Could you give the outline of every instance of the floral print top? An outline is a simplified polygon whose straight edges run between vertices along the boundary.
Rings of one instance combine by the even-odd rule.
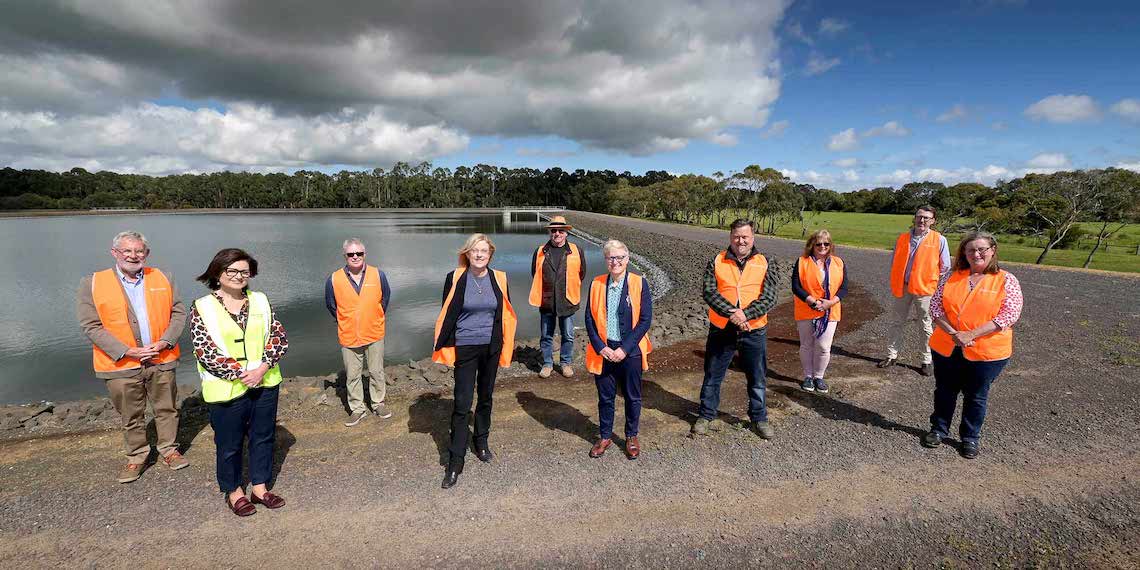
[[[196,360],[212,375],[221,379],[237,380],[245,368],[242,363],[233,358],[224,356],[209,334],[202,318],[193,304],[190,314],[191,332]],[[275,366],[288,350],[288,342],[284,328],[274,313],[270,328],[270,332],[262,360],[271,367]],[[243,331],[248,318],[248,308],[249,304],[247,299],[237,315],[228,314]],[[221,297],[217,291],[213,295],[221,302]]]

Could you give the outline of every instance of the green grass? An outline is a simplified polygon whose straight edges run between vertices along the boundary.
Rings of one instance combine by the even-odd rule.
[[[910,227],[912,219],[911,215],[896,215],[841,212],[822,212],[808,218],[807,235],[819,228],[826,228],[831,232],[832,238],[840,248],[845,245],[883,249],[891,249],[898,235]],[[1137,228],[1128,227],[1122,230],[1123,238],[1112,240],[1113,246],[1109,252],[1097,251],[1090,267],[1094,269],[1140,273],[1140,256],[1136,255],[1136,234],[1140,234]],[[1023,236],[997,235],[1001,260],[1034,264],[1043,248],[1033,246],[1032,238],[1024,238],[1025,244],[1016,243]],[[1086,248],[1077,250],[1051,250],[1044,264],[1069,267],[1081,267],[1088,254],[1090,243],[1086,240]],[[794,221],[777,229],[775,236],[802,240],[802,225]],[[947,234],[952,256],[962,234]],[[715,226],[716,220],[710,215],[701,221],[707,226]],[[1095,224],[1084,223],[1085,227],[1091,229]],[[730,220],[736,216],[725,216]]]

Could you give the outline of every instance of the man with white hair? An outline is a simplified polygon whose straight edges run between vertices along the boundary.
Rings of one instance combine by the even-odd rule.
[[[77,312],[80,325],[93,344],[93,365],[96,376],[105,381],[112,403],[121,416],[124,433],[124,450],[128,460],[116,479],[121,483],[133,482],[141,476],[150,453],[145,418],[148,399],[154,412],[159,456],[170,469],[177,470],[190,465],[179,451],[176,440],[178,423],[176,372],[180,353],[177,343],[186,323],[186,312],[176,288],[173,275],[144,265],[150,251],[146,238],[136,231],[124,231],[114,237],[110,253],[116,262],[113,267],[84,277],[79,287]]]
[[[365,264],[366,249],[360,238],[350,238],[344,241],[342,248],[346,266],[333,272],[326,281],[325,292],[326,306],[337,322],[338,338],[346,373],[346,391],[351,415],[345,426],[354,427],[368,416],[368,410],[364,401],[362,377],[363,367],[366,360],[370,378],[369,391],[373,403],[372,411],[381,418],[388,418],[392,415],[385,405],[386,384],[383,366],[386,311],[391,297],[390,287],[385,274],[376,267]]]

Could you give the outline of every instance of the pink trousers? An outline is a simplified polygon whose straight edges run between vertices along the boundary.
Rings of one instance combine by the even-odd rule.
[[[796,320],[800,343],[800,355],[804,377],[823,378],[831,356],[831,346],[838,322],[834,321],[829,322],[824,334],[818,338],[813,335],[812,320]]]

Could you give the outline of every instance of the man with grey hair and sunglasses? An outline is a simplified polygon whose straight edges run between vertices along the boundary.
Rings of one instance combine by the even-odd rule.
[[[345,240],[342,247],[346,266],[333,272],[326,281],[325,290],[326,306],[337,322],[338,339],[346,373],[346,393],[351,415],[344,425],[351,428],[369,416],[363,393],[362,373],[366,361],[370,379],[369,388],[373,413],[382,418],[388,418],[392,415],[384,403],[386,392],[386,382],[383,366],[386,312],[392,294],[385,274],[376,267],[365,263],[366,249],[362,241],[356,237]]]
[[[180,354],[177,343],[186,323],[186,311],[176,288],[173,275],[144,265],[150,252],[146,238],[137,231],[124,231],[114,237],[110,252],[115,261],[115,266],[84,277],[79,287],[77,313],[80,325],[92,343],[93,365],[96,377],[105,380],[111,401],[121,417],[124,433],[124,452],[128,459],[116,478],[121,484],[137,480],[145,469],[150,452],[145,419],[148,400],[154,411],[159,457],[173,471],[190,465],[180,452],[176,441],[178,424],[176,372]]]

